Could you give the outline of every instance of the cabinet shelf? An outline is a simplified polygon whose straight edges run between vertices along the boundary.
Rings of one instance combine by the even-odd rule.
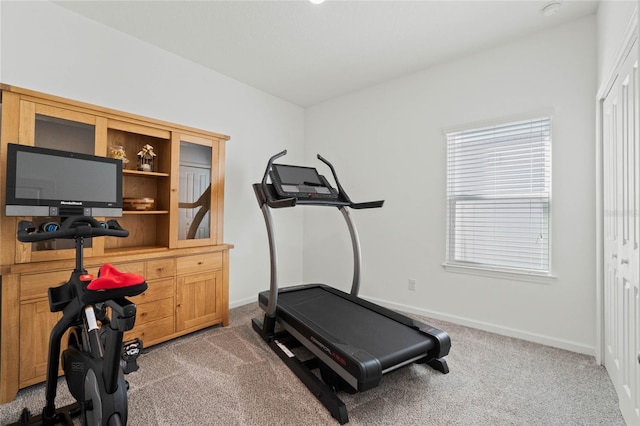
[[[123,169],[123,174],[128,175],[143,176],[147,176],[152,177],[150,176],[161,177],[168,177],[169,175],[168,173],[156,172],[150,172],[134,170],[127,169]]]

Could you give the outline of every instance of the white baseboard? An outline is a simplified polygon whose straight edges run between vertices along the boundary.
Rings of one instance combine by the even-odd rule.
[[[255,303],[257,304],[258,299],[257,295],[255,295],[247,298],[229,302],[229,307],[230,309],[246,305],[251,303]]]
[[[435,319],[449,322],[498,334],[562,349],[591,356],[595,356],[595,347],[571,341],[529,332],[495,324],[475,320],[468,318],[432,311],[401,304],[391,303],[387,301],[365,296],[359,296],[369,301],[393,310],[410,313]]]

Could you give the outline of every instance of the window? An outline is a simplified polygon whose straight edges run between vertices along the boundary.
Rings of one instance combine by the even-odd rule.
[[[544,117],[466,130],[447,133],[447,265],[455,265],[533,273],[548,273],[550,269],[549,219],[550,215],[551,183],[551,117]]]

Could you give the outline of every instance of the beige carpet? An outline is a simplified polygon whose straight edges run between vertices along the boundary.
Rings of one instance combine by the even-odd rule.
[[[614,390],[604,368],[595,364],[594,358],[439,321],[423,320],[449,333],[452,340],[451,354],[447,357],[451,373],[444,375],[424,365],[413,365],[385,376],[377,388],[353,395],[340,394],[347,407],[351,425],[624,425]],[[338,424],[251,328],[251,318],[262,315],[256,303],[231,309],[230,326],[213,328],[152,348],[139,358],[140,370],[127,376],[131,386],[129,393],[129,425],[334,425]],[[42,386],[38,385],[22,391],[13,403],[0,406],[0,425],[16,421],[22,408],[26,406],[39,413],[44,403]],[[59,404],[70,402],[65,383],[60,381]]]

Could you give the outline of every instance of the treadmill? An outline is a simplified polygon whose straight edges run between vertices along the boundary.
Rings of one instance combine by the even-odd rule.
[[[337,391],[352,393],[373,388],[379,384],[383,375],[413,363],[424,363],[445,374],[449,372],[445,357],[450,351],[450,338],[445,332],[358,297],[361,261],[359,238],[348,209],[381,208],[384,201],[353,203],[338,180],[334,167],[318,153],[317,158],[329,167],[337,188],[333,188],[324,176],[320,175],[316,168],[273,163],[287,153],[286,149],[270,158],[261,183],[254,184],[253,187],[266,224],[271,258],[270,289],[258,294],[259,305],[265,313],[262,321],[256,317],[252,321],[252,327],[342,425],[348,422],[347,408],[338,396]],[[354,271],[351,292],[347,293],[324,284],[306,284],[278,289],[277,267],[278,263],[271,209],[293,207],[297,205],[323,206],[336,207],[342,213],[350,233],[354,255]],[[302,345],[307,351],[298,350]]]

